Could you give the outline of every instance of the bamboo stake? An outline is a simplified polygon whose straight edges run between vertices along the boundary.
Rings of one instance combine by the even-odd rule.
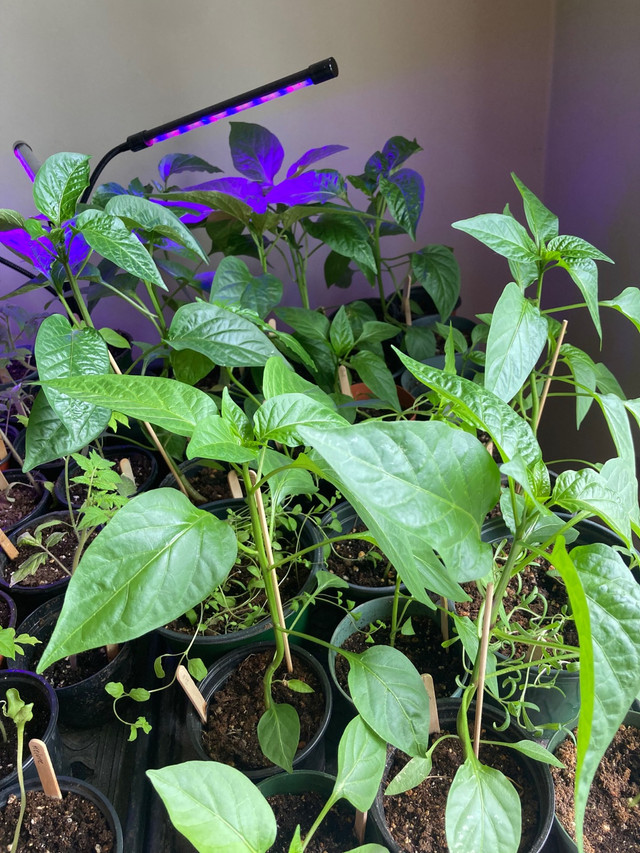
[[[412,282],[411,276],[408,275],[404,286],[402,300],[402,305],[405,323],[408,326],[412,326],[412,320],[410,302],[410,298]]]
[[[479,744],[482,721],[483,702],[489,637],[491,621],[491,614],[493,606],[493,595],[494,585],[491,581],[487,586],[485,598],[482,635],[479,652],[479,662],[476,699],[476,712],[474,730],[474,753],[477,759],[479,751]]]
[[[207,721],[207,703],[186,668],[181,663],[176,670],[176,679],[186,694],[199,716],[204,725]]]
[[[119,463],[120,471],[123,476],[129,479],[133,482],[134,487],[137,488],[135,478],[129,458],[122,458]]]
[[[561,330],[558,337],[547,379],[543,388],[538,411],[534,428],[534,432],[537,431],[548,394],[549,389],[557,363],[560,351],[566,332],[568,321],[565,319],[562,324]]]
[[[42,787],[46,796],[57,799],[62,799],[62,796],[54,768],[46,744],[41,740],[33,738],[29,742],[29,748],[35,764]]]
[[[108,644],[104,646],[107,657],[107,660],[110,662],[115,659],[115,658],[119,652],[120,648],[118,644]]]
[[[434,686],[433,679],[429,673],[424,673],[421,676],[423,682],[429,698],[430,719],[429,726],[429,734],[440,732],[440,725]]]
[[[0,436],[0,459],[4,459],[8,456],[8,452],[7,451],[6,446],[2,438]]]
[[[19,553],[18,551],[8,538],[4,532],[0,529],[0,546],[10,560],[14,560],[18,557]]]
[[[0,469],[0,491],[3,492],[7,491],[9,488],[9,483],[4,475]]]
[[[277,577],[266,515],[260,489],[256,488],[255,492],[256,502],[260,523],[262,533],[264,541],[266,554],[270,567],[272,586],[275,598],[278,618],[280,624],[284,629],[285,625],[285,617]],[[284,652],[287,669],[290,674],[293,672],[293,664],[287,635],[283,632],[282,636],[284,648]],[[250,471],[249,474],[252,484],[255,486],[258,477],[254,471]]]
[[[364,845],[365,831],[367,822],[368,812],[363,812],[356,809],[354,825],[354,828],[359,845]]]
[[[239,499],[243,498],[243,492],[236,471],[232,469],[228,473],[227,478],[230,490],[233,498]]]

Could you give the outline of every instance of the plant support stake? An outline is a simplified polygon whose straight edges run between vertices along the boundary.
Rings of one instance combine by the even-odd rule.
[[[549,389],[555,369],[568,324],[568,321],[565,319],[562,324],[561,330],[558,337],[556,346],[550,366],[549,373],[542,392],[538,411],[536,419],[534,431],[537,431],[548,394]]]
[[[0,546],[6,554],[9,559],[12,560],[16,559],[19,553],[18,551],[8,538],[4,532],[0,530]]]
[[[54,768],[46,744],[41,740],[33,738],[29,742],[29,748],[34,761],[43,790],[46,796],[56,799],[62,799],[62,795],[59,786]]]
[[[207,703],[187,670],[181,663],[176,670],[176,679],[186,694],[199,716],[204,725],[207,721]]]
[[[491,582],[487,584],[483,618],[482,636],[479,651],[479,662],[477,682],[476,686],[477,690],[476,695],[476,712],[474,728],[474,742],[473,747],[476,758],[478,758],[480,737],[482,722],[483,699],[486,670],[486,662],[487,656],[491,622],[491,615],[493,604],[493,598],[494,584]]]

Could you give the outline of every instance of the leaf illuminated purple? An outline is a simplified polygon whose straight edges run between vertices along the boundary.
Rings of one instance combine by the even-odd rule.
[[[339,145],[335,144],[311,149],[290,166],[287,172],[287,178],[291,177],[297,173],[302,171],[312,164],[320,160],[339,152],[343,150],[348,150],[348,146]]]
[[[246,177],[256,181],[272,184],[275,176],[281,167],[284,156],[284,149],[276,136],[265,128],[259,125],[242,122],[232,122],[231,127],[229,141],[234,168]]]
[[[324,171],[310,171],[284,181],[272,188],[267,194],[266,199],[269,204],[283,203],[290,205],[317,203],[323,203],[340,195],[343,190],[343,180],[339,173],[333,170]]]

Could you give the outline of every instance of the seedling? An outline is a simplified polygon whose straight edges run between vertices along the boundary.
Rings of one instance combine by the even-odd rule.
[[[20,833],[26,808],[26,795],[22,763],[24,747],[24,732],[26,723],[33,718],[33,703],[26,704],[21,698],[18,690],[10,687],[6,692],[6,701],[2,701],[2,710],[4,715],[11,718],[16,726],[17,742],[16,766],[20,791],[20,809],[11,847],[12,853],[17,853]]]

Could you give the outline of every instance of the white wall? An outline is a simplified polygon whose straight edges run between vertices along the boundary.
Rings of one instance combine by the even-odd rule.
[[[535,190],[541,190],[552,46],[554,0],[299,0],[55,0],[0,0],[0,78],[4,81],[0,141],[0,206],[31,212],[30,187],[10,151],[15,138],[27,139],[41,159],[60,150],[74,150],[99,156],[129,135],[273,80],[333,54],[339,63],[339,78],[253,110],[242,118],[263,124],[282,138],[289,162],[309,147],[342,142],[351,149],[332,161],[343,173],[359,172],[369,155],[395,133],[417,138],[425,150],[412,161],[427,181],[426,206],[418,243],[445,242],[455,247],[463,269],[465,314],[487,309],[505,281],[505,265],[471,239],[449,228],[451,221],[501,207],[514,196],[508,174],[513,169]],[[218,124],[141,153],[120,155],[103,174],[104,180],[126,181],[135,175],[151,179],[158,159],[171,150],[189,150],[228,170],[227,128]],[[23,281],[0,267],[0,292],[5,292]],[[342,291],[326,293],[318,282],[315,304],[342,300]],[[368,285],[357,292],[366,296]]]

